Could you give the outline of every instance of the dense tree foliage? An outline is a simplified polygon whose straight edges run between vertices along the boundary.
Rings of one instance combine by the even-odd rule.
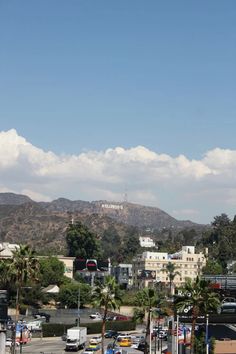
[[[82,257],[86,259],[91,258],[98,258],[100,255],[100,250],[98,242],[94,233],[93,233],[84,225],[80,222],[76,222],[75,224],[69,224],[66,235],[66,239],[68,250],[68,256],[72,257],[76,257],[78,256]]]
[[[78,301],[80,302],[80,306],[82,307],[86,304],[89,304],[91,300],[91,288],[88,284],[80,283],[74,281],[70,281],[60,287],[60,290],[58,298],[61,304],[61,306],[69,308],[77,308],[78,306]]]
[[[127,231],[124,237],[123,244],[121,250],[121,251],[124,256],[124,261],[131,261],[132,259],[137,253],[141,248],[139,242],[139,233],[137,228],[132,226],[131,226],[127,228]]]
[[[109,228],[105,230],[102,236],[101,241],[101,248],[103,251],[103,259],[107,259],[110,258],[113,263],[118,263],[122,261],[123,260],[123,256],[121,250],[121,237],[113,226],[110,226]]]
[[[64,277],[64,266],[63,262],[59,261],[57,257],[53,257],[51,256],[49,257],[41,258],[39,261],[39,265],[40,273],[39,280],[41,284],[41,286],[46,287],[51,284],[54,284],[59,285],[63,283]]]
[[[198,243],[198,247],[208,247],[210,259],[218,261],[222,267],[224,273],[227,273],[227,262],[232,260],[236,258],[236,220],[235,218],[231,221],[226,214],[221,214],[220,216],[216,216],[212,224],[212,228],[203,234],[202,238]]]
[[[222,274],[223,270],[223,269],[220,263],[219,264],[216,260],[208,259],[206,263],[206,266],[203,267],[202,272],[204,274],[209,275],[213,275]]]
[[[32,289],[35,284],[38,280],[39,272],[39,263],[37,259],[33,250],[27,245],[20,245],[20,247],[14,250],[12,258],[7,260],[1,260],[0,263],[1,278],[0,285],[2,289],[7,289],[10,301],[16,308],[16,317],[18,317],[20,305],[24,303],[24,297],[26,289]]]

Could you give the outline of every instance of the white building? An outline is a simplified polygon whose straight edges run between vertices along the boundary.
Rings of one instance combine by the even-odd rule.
[[[147,236],[140,236],[139,238],[139,242],[141,247],[148,248],[155,247],[155,243],[154,243],[153,239]]]
[[[0,258],[6,258],[4,257],[8,258],[12,257],[13,253],[13,251],[14,251],[20,248],[21,247],[17,244],[12,244],[5,242],[1,243],[0,244]]]
[[[174,286],[179,286],[185,283],[186,279],[189,278],[193,280],[199,275],[200,275],[203,267],[206,263],[207,248],[205,252],[195,253],[195,246],[183,246],[181,250],[174,254],[169,254],[165,252],[144,252],[133,259],[133,286],[137,288],[141,288],[154,285],[152,284],[160,282],[167,285],[169,282],[168,272],[165,271],[166,265],[170,262],[176,266],[176,270],[181,274],[176,276],[173,282]]]

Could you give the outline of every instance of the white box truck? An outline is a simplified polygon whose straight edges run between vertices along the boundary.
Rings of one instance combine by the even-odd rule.
[[[67,339],[65,351],[77,351],[80,349],[84,348],[86,343],[87,337],[87,328],[85,327],[72,327],[67,330]]]

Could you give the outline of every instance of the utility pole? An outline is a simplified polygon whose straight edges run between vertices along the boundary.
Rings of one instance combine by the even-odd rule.
[[[207,313],[206,318],[206,354],[209,354],[209,341],[208,334],[209,320],[209,316]]]
[[[80,288],[79,287],[78,294],[78,326],[80,326],[80,296],[81,296],[80,292]]]

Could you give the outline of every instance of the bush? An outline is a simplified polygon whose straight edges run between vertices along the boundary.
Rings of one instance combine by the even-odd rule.
[[[46,337],[61,336],[66,332],[68,328],[75,326],[75,324],[65,324],[43,323],[42,326],[43,337]],[[122,331],[128,331],[135,330],[135,323],[132,321],[112,321],[106,323],[106,330],[113,329],[111,330]],[[91,322],[89,323],[81,323],[81,327],[87,327],[87,332],[88,334],[92,334],[101,333],[102,322]]]

